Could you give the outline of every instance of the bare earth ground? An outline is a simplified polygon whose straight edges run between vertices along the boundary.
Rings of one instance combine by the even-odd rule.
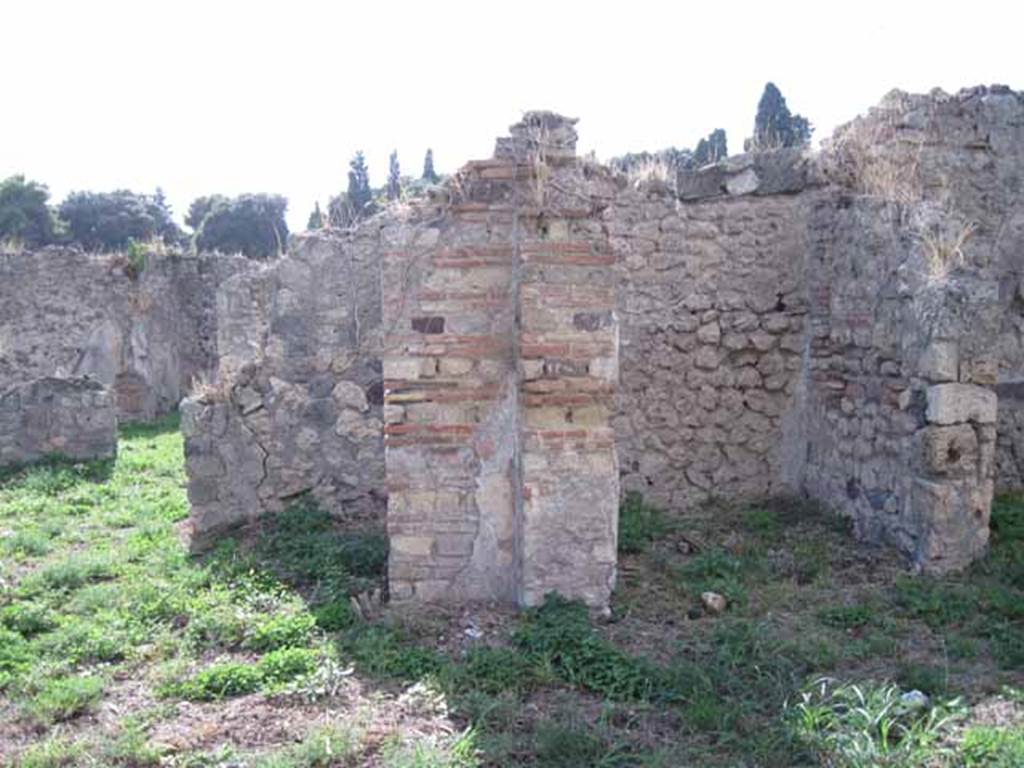
[[[186,556],[176,531],[186,514],[180,436],[170,420],[156,427],[125,429],[117,462],[93,465],[47,464],[0,477],[0,764],[16,766],[785,766],[1024,766],[1024,498],[1005,498],[996,506],[992,555],[968,574],[944,579],[914,577],[891,550],[854,543],[842,523],[799,499],[773,499],[742,505],[715,503],[677,517],[630,498],[622,512],[621,575],[610,618],[592,617],[580,606],[552,597],[544,607],[523,614],[490,605],[396,613],[373,596],[382,585],[387,543],[377,531],[345,531],[307,501],[197,560]],[[724,595],[728,608],[716,615],[701,606],[705,590]]]

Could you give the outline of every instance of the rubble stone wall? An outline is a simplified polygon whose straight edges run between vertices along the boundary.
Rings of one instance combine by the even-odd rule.
[[[144,270],[132,277],[122,256],[88,254],[76,248],[52,246],[35,251],[0,253],[0,388],[49,376],[90,376],[114,392],[119,418],[126,421],[149,420],[176,408],[195,376],[217,367],[215,302],[217,287],[226,277],[249,268],[252,263],[241,257],[214,255],[187,256],[183,255],[150,256]]]
[[[784,455],[780,448],[801,370],[807,305],[805,293],[805,196],[782,193],[763,196],[750,195],[750,179],[736,196],[700,178],[720,173],[718,168],[681,178],[680,188],[689,190],[684,201],[665,188],[623,189],[603,215],[619,259],[622,328],[621,383],[614,425],[625,490],[637,490],[656,503],[681,511],[710,495],[732,498],[771,494],[782,490]],[[787,157],[786,171],[805,162],[799,154]]]
[[[497,599],[532,604],[553,588],[603,606],[613,581],[619,487],[639,491],[678,515],[709,495],[739,498],[786,491],[806,493],[850,516],[862,538],[892,541],[927,571],[960,568],[985,550],[993,489],[1019,483],[1020,419],[1013,388],[1024,376],[1024,209],[1019,203],[1024,175],[1024,97],[1005,88],[977,88],[951,96],[892,94],[867,115],[842,128],[818,155],[792,149],[745,155],[663,182],[634,183],[574,154],[572,121],[533,112],[498,144],[494,159],[470,164],[426,200],[389,209],[351,232],[309,236],[281,263],[225,282],[217,298],[221,382],[184,409],[193,518],[199,537],[312,492],[339,515],[380,510],[386,464],[392,596],[397,599]]]
[[[985,551],[996,461],[997,383],[1002,373],[1019,367],[1020,327],[1011,317],[1024,238],[1015,192],[1024,162],[1024,100],[1005,89],[974,89],[952,96],[891,94],[879,108],[839,130],[821,158],[833,192],[814,208],[809,224],[810,353],[801,410],[806,454],[802,473],[804,490],[851,515],[862,538],[892,540],[924,570],[946,571],[962,567]]]
[[[116,452],[116,419],[114,397],[99,382],[86,378],[65,378],[48,377],[15,386],[0,394],[0,468],[29,463],[54,454],[79,461],[113,457]]]
[[[996,389],[998,397],[998,410],[995,483],[997,491],[1003,492],[1016,491],[1024,491],[1024,380],[1001,382]]]
[[[296,237],[287,256],[259,270],[239,274],[223,283],[217,299],[220,362],[215,380],[181,405],[189,488],[193,547],[204,547],[217,532],[279,509],[302,494],[310,493],[329,510],[350,519],[379,519],[384,506],[380,368],[378,342],[381,308],[379,270],[378,232],[372,224],[356,233],[314,234]]]

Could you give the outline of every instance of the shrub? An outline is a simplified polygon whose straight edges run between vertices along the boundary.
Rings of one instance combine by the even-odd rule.
[[[124,189],[108,193],[84,192],[72,192],[59,206],[59,215],[67,224],[71,239],[89,250],[119,250],[127,248],[131,241],[144,242],[159,240],[169,244],[180,241],[181,234],[160,191],[153,195],[139,194]]]
[[[144,244],[130,238],[126,246],[125,253],[127,261],[126,272],[133,278],[138,277],[145,270],[147,262],[147,250]]]
[[[14,175],[0,182],[0,240],[12,240],[34,246],[44,245],[54,240],[54,218],[48,203],[49,193],[46,186],[33,181],[26,181],[23,175]]]
[[[197,249],[241,254],[254,259],[264,259],[276,256],[283,252],[287,243],[288,231],[285,216],[288,201],[283,196],[262,194],[244,194],[232,199],[216,195],[197,199],[191,206],[187,221],[196,231],[195,242]]]
[[[226,662],[213,665],[201,671],[190,680],[180,683],[167,685],[162,692],[166,694],[177,695],[189,700],[209,701],[252,693],[259,689],[263,681],[261,670],[250,664],[231,662]]]
[[[285,683],[312,672],[316,669],[319,655],[317,651],[306,648],[283,648],[267,654],[259,661],[257,667],[264,683],[271,685]]]
[[[314,617],[307,613],[290,615],[273,616],[257,626],[247,642],[247,646],[259,651],[271,651],[282,648],[300,646],[306,643],[316,623]]]
[[[337,632],[348,628],[355,624],[357,617],[348,600],[344,598],[340,598],[317,607],[313,611],[316,624],[319,628],[327,632]]]

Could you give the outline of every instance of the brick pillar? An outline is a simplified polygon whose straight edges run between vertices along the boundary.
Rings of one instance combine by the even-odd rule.
[[[573,219],[556,219],[541,225],[546,237],[522,242],[521,329],[520,351],[523,506],[521,520],[522,602],[530,606],[542,601],[545,593],[552,590],[577,596],[594,605],[607,605],[615,574],[619,473],[610,421],[618,369],[618,334],[612,266],[615,260],[606,243],[580,238]]]
[[[609,419],[617,374],[617,326],[611,253],[606,240],[592,224],[571,122],[553,115],[532,113],[498,144],[495,159],[468,164],[444,193],[448,198],[415,208],[408,221],[385,230],[383,276],[384,317],[385,439],[389,498],[390,586],[392,600],[443,601],[489,600],[534,605],[549,590],[580,598],[595,606],[607,606],[614,578],[619,477]]]

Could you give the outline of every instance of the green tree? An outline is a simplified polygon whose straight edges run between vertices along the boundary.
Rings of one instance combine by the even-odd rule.
[[[122,189],[107,193],[85,192],[73,192],[59,205],[59,216],[66,222],[71,239],[89,250],[118,250],[126,248],[131,241],[144,242],[160,239],[169,244],[179,242],[182,233],[173,220],[170,210],[159,189],[155,195],[145,195]]]
[[[425,155],[423,168],[422,179],[430,183],[436,183],[439,181],[439,177],[434,168],[434,161],[432,149],[428,148]]]
[[[699,167],[714,163],[728,156],[726,132],[722,129],[715,129],[707,137],[700,140],[693,154],[693,165]]]
[[[386,193],[388,201],[394,201],[400,198],[401,192],[400,169],[397,153],[397,149],[391,153],[389,160],[389,172]]]
[[[310,230],[322,229],[324,226],[324,217],[317,200],[314,208],[309,217],[307,224],[307,229]]]
[[[32,181],[27,181],[23,175],[14,175],[0,182],[0,240],[13,239],[32,246],[44,245],[54,240],[54,217],[48,205],[49,192],[45,185]]]
[[[211,195],[198,197],[192,202],[185,218],[185,222],[194,232],[198,232],[206,216],[219,204],[228,202],[228,198],[222,195]]]
[[[781,92],[773,83],[768,82],[759,101],[755,122],[754,135],[745,142],[744,151],[753,151],[776,148],[800,146],[809,143],[813,128],[809,121],[802,116],[791,113]]]
[[[350,162],[350,168],[348,174],[348,186],[347,195],[349,204],[356,220],[363,218],[373,213],[373,194],[370,185],[367,165],[362,151],[357,151]]]
[[[197,250],[216,251],[224,253],[241,253],[252,259],[265,259],[277,256],[284,250],[287,242],[288,230],[285,218],[287,199],[281,195],[246,194],[233,198],[215,195],[205,199],[214,201],[203,217],[195,238]],[[196,206],[203,198],[199,198],[189,210],[201,211],[206,203]]]

